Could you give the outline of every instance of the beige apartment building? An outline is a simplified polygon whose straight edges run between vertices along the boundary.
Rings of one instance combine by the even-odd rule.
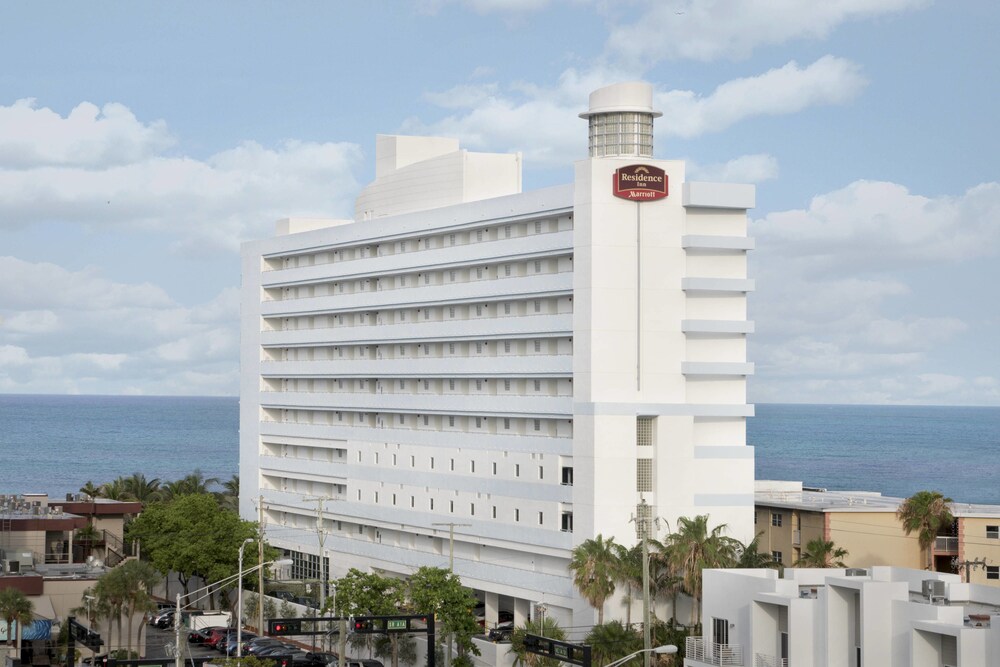
[[[921,569],[926,568],[926,556],[921,549],[915,533],[907,536],[895,515],[904,499],[884,496],[876,492],[856,491],[833,491],[803,486],[801,482],[773,481],[757,481],[755,492],[755,530],[759,536],[759,551],[767,552],[784,565],[791,566],[800,558],[808,543],[817,538],[831,541],[848,552],[845,562],[848,567],[864,568],[879,565]],[[971,583],[1000,586],[1000,506],[952,503],[952,512],[957,521],[949,534],[937,537],[933,546],[934,571],[956,573]]]

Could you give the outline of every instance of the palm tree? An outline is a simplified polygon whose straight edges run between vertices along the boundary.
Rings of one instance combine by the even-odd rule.
[[[98,489],[97,497],[115,500],[129,500],[130,498],[122,477],[120,477],[112,481],[102,484]]]
[[[187,495],[209,493],[209,487],[219,484],[219,479],[212,477],[207,479],[200,470],[198,469],[181,479],[165,483],[160,486],[163,492],[164,498],[168,500],[183,495]]]
[[[643,648],[643,638],[639,633],[624,625],[619,621],[615,620],[605,624],[594,626],[584,640],[584,644],[590,645],[592,652],[591,658],[595,664],[607,664]]]
[[[133,620],[136,614],[145,614],[156,609],[151,592],[154,586],[162,581],[163,577],[153,565],[147,562],[135,560],[129,560],[103,576],[113,576],[116,580],[115,589],[121,588],[125,592],[122,601],[122,611],[125,615],[127,620],[127,631],[126,646],[131,656]]]
[[[12,626],[16,622],[18,626],[18,638],[24,626],[32,622],[34,617],[32,603],[23,592],[14,588],[5,588],[0,591],[0,614],[6,623],[7,641],[9,647],[12,642]]]
[[[615,574],[617,562],[614,538],[612,537],[605,541],[599,533],[595,538],[586,540],[573,549],[569,570],[573,573],[574,584],[581,594],[598,612],[598,624],[603,624],[604,603],[615,592]]]
[[[847,567],[843,559],[849,554],[847,550],[836,546],[833,541],[825,540],[821,538],[816,538],[807,542],[806,549],[793,565],[797,566],[823,568],[836,568]]]
[[[229,509],[234,511],[238,511],[239,492],[239,475],[233,475],[230,479],[222,483],[222,491],[215,494],[222,509]]]
[[[641,543],[629,548],[615,544],[614,549],[616,560],[616,566],[614,572],[615,582],[626,586],[626,595],[624,601],[626,608],[626,626],[631,628],[631,614],[635,591],[642,591],[642,547]]]
[[[93,481],[87,481],[79,490],[79,492],[88,496],[94,498],[98,497],[100,493],[100,486],[95,485]]]
[[[671,620],[676,623],[677,598],[683,590],[683,579],[676,570],[671,560],[670,550],[668,546],[657,540],[649,540],[653,549],[650,555],[650,574],[651,588],[655,596],[664,595],[670,598],[671,604]]]
[[[668,552],[673,568],[682,576],[685,590],[695,601],[694,610],[695,624],[700,623],[700,606],[702,594],[702,569],[723,568],[731,567],[737,562],[741,545],[738,540],[722,535],[728,526],[724,524],[708,529],[708,515],[699,515],[694,518],[682,517],[678,518],[678,530],[667,537]]]
[[[160,491],[159,493],[160,481],[157,477],[148,481],[143,473],[135,472],[129,477],[125,478],[121,478],[123,488],[128,496],[135,500],[142,502],[144,505],[160,499]]]
[[[530,653],[525,650],[524,641],[526,634],[531,634],[557,640],[565,640],[566,634],[556,621],[548,617],[528,622],[523,626],[517,627],[511,635],[511,645],[508,652],[515,654],[514,667],[561,667],[561,661],[551,658],[546,658],[538,654]]]
[[[932,546],[937,535],[943,528],[951,526],[955,522],[949,506],[953,499],[945,497],[937,491],[928,491],[924,490],[916,493],[902,502],[895,514],[900,521],[907,536],[916,531],[921,550],[926,550],[927,556],[927,570],[933,570],[933,555]]]
[[[745,545],[740,544],[740,551],[738,560],[734,567],[742,569],[750,569],[771,568],[782,570],[782,564],[774,560],[772,556],[768,553],[760,551],[759,542],[763,532],[757,534],[753,540]]]

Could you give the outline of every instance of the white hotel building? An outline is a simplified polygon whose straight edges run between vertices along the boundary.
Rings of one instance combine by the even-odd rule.
[[[243,249],[241,426],[241,513],[254,520],[262,497],[269,542],[294,552],[300,576],[318,576],[321,549],[335,578],[352,566],[406,576],[421,565],[449,566],[449,527],[454,530],[454,570],[484,601],[488,623],[505,609],[520,623],[541,602],[562,625],[579,629],[594,622],[595,614],[575,591],[567,567],[573,547],[598,534],[635,544],[637,503],[642,499],[672,528],[678,516],[710,515],[711,524],[727,523],[733,537],[752,538],[754,505],[753,450],[745,444],[745,420],[754,413],[746,398],[746,336],[753,331],[745,301],[754,284],[747,276],[747,209],[754,205],[753,186],[686,181],[684,162],[652,159],[653,96],[647,83],[625,83],[598,90],[589,99],[590,157],[576,163],[574,183],[522,194],[519,155],[468,153],[450,138],[378,136],[375,181],[361,191],[353,220],[282,220],[274,238],[247,243]],[[646,177],[634,198],[615,190],[638,185],[617,173]],[[317,498],[323,498],[324,531],[317,531]],[[607,603],[609,617],[619,616],[622,607]]]

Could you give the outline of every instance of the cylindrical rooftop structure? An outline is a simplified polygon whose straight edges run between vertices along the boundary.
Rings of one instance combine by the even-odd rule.
[[[587,118],[589,122],[589,157],[653,157],[653,119],[663,114],[652,109],[652,85],[644,82],[626,82],[605,87],[592,92],[589,99],[589,111],[580,114],[580,118]]]

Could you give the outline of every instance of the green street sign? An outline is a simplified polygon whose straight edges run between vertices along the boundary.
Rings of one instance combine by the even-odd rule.
[[[407,619],[388,619],[386,622],[386,630],[407,630]]]

